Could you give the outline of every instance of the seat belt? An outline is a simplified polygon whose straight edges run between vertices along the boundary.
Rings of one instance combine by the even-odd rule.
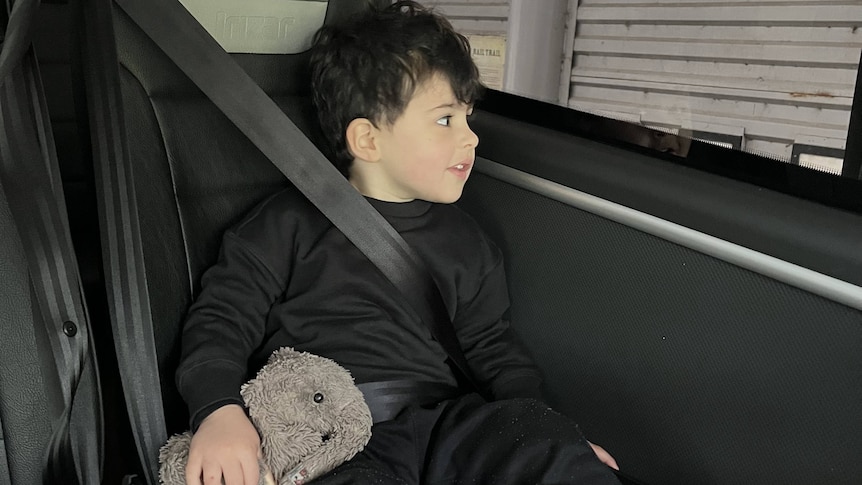
[[[389,280],[401,293],[411,308],[426,325],[448,355],[454,366],[478,392],[484,391],[477,384],[461,349],[448,311],[436,283],[421,259],[398,233],[347,181],[277,105],[217,43],[177,0],[115,0],[132,19],[254,144]]]
[[[113,28],[113,10],[111,0],[81,0],[83,67],[95,174],[107,301],[119,373],[127,411],[145,483],[152,485],[158,484],[158,449],[168,440],[162,397],[153,321],[146,278],[135,189],[125,132],[116,45]],[[127,475],[122,483],[139,483],[138,475]]]
[[[50,358],[50,367],[56,370],[63,400],[63,410],[52,424],[52,432],[44,458],[43,484],[68,483],[84,485],[101,482],[103,450],[101,399],[94,349],[91,344],[91,329],[69,230],[65,202],[47,108],[35,54],[31,45],[31,30],[39,0],[18,0],[13,4],[0,58],[0,181],[7,196],[14,223],[20,235],[29,271],[32,293],[36,298],[42,322],[50,344],[51,356],[41,353],[40,358]]]

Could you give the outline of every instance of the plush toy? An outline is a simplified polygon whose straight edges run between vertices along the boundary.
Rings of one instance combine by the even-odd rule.
[[[348,371],[329,359],[285,347],[276,351],[255,378],[242,386],[241,395],[246,404],[252,421],[260,434],[263,455],[260,484],[268,484],[273,479],[280,485],[302,485],[326,473],[361,451],[370,439],[372,420],[369,409]],[[172,436],[160,451],[160,479],[164,485],[184,485],[191,433]]]

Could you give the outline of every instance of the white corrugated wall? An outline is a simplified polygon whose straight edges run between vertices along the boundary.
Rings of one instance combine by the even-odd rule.
[[[862,40],[862,0],[581,0],[570,16],[576,20],[568,105],[579,109],[602,112],[673,130],[680,127],[709,132],[744,136],[744,146],[747,151],[767,152],[789,160],[794,143],[844,149]]]
[[[455,29],[464,34],[482,34],[505,35],[508,30],[509,0],[488,1],[474,0],[426,0],[421,3],[427,6],[432,7],[441,12],[449,19]]]

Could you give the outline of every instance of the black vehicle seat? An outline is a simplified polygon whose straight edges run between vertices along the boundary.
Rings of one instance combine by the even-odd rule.
[[[63,402],[59,387],[49,386],[43,375],[43,370],[40,366],[40,355],[52,352],[37,340],[36,329],[40,324],[40,316],[31,290],[27,262],[19,233],[16,229],[5,192],[0,182],[0,251],[0,333],[3,337],[0,341],[0,397],[0,445],[0,482],[8,472],[12,484],[41,483],[42,455],[47,446],[51,431],[49,409],[57,407]]]
[[[13,484],[40,483],[42,470],[42,451],[46,448],[51,432],[49,408],[54,408],[63,401],[58,388],[47,387],[40,364],[40,355],[51,351],[38,343],[35,333],[40,316],[34,309],[36,305],[30,290],[30,281],[26,259],[20,237],[14,223],[5,193],[0,185],[0,248],[0,332],[3,336],[0,342],[0,422],[2,422],[1,451],[5,451],[0,457],[0,481],[3,473],[8,473]]]
[[[83,303],[81,281],[70,236],[64,197],[46,103],[34,50],[30,46],[15,68],[0,78],[0,249],[0,414],[0,482],[24,485],[43,483],[98,483],[101,479],[102,442],[100,390],[87,313]],[[11,24],[3,47],[5,56],[14,44]]]
[[[124,141],[128,148],[127,169],[133,171],[141,244],[157,358],[162,400],[168,434],[188,429],[187,410],[175,387],[174,376],[179,357],[179,339],[184,316],[196,292],[200,276],[215,261],[223,232],[262,199],[288,184],[283,176],[232,124],[115,4],[113,16],[125,132]],[[310,102],[306,51],[295,54],[233,54],[236,60],[312,140],[316,137],[316,117]],[[356,14],[368,5],[354,0],[329,0],[324,22],[329,23]],[[153,396],[131,395],[126,387],[126,399],[130,406]],[[289,2],[301,8],[320,6],[320,2]],[[105,267],[106,274],[122,271],[122,267]],[[110,194],[100,193],[102,205]]]

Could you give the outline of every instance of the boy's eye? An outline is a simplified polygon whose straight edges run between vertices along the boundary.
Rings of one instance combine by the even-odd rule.
[[[437,124],[441,125],[442,126],[449,126],[452,116],[446,116],[437,120]]]

